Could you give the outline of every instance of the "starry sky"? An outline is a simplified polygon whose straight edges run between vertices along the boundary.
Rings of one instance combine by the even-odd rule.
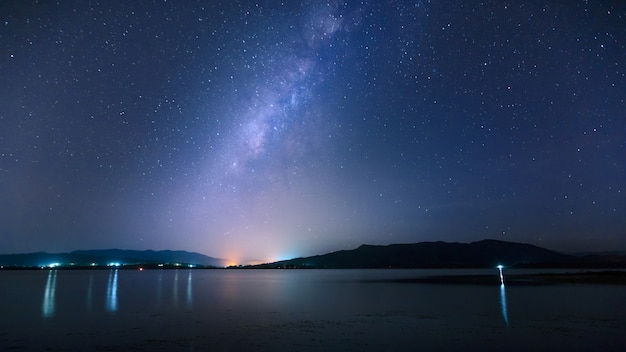
[[[240,263],[265,262],[375,244],[445,241],[469,242],[489,238],[530,243],[561,251],[626,250],[626,3],[621,1],[187,1],[15,1],[0,3],[0,253],[110,248],[190,250]]]

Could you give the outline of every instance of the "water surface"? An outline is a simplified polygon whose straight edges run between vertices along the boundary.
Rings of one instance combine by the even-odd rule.
[[[626,327],[625,286],[582,285],[500,286],[497,271],[467,270],[151,270],[78,270],[0,271],[0,349],[55,350],[105,349],[110,350],[146,349],[151,350],[285,350],[402,350],[420,348],[443,350],[467,349],[471,345],[482,349],[533,350],[589,349],[620,350],[626,343],[623,332]],[[393,280],[433,275],[470,275],[493,274],[497,285],[453,285],[400,283]]]

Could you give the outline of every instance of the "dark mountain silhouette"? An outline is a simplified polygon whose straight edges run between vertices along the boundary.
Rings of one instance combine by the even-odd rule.
[[[590,254],[582,256],[565,254],[532,245],[494,240],[484,240],[470,243],[426,242],[411,244],[373,245],[363,245],[353,250],[344,250],[331,253],[303,258],[299,258],[252,266],[246,268],[478,268],[493,267],[500,264],[509,267],[532,267],[626,268],[626,256],[613,252],[609,254]],[[48,266],[53,263],[57,263],[61,266],[90,267],[93,263],[97,266],[106,266],[112,263],[119,263],[123,265],[151,265],[164,264],[173,266],[190,264],[207,267],[224,267],[226,263],[224,259],[215,258],[192,252],[167,250],[159,251],[148,250],[144,251],[109,249],[107,250],[81,250],[68,253],[47,253],[43,252],[20,254],[8,254],[0,255],[0,266],[22,268]]]
[[[426,242],[411,244],[396,244],[383,246],[375,245],[363,245],[353,250],[344,250],[326,254],[303,258],[299,258],[254,266],[256,268],[475,268],[494,267],[501,264],[505,266],[554,267],[605,266],[605,262],[601,257],[594,257],[594,261],[590,262],[584,260],[592,257],[580,257],[560,253],[533,245],[493,240],[484,240],[470,243]],[[626,265],[626,258],[622,258],[610,265]]]
[[[7,267],[36,267],[47,266],[53,263],[58,263],[62,266],[91,266],[93,262],[96,266],[104,266],[114,263],[119,263],[123,265],[138,264],[155,264],[159,263],[170,264],[180,263],[179,264],[223,267],[226,264],[224,260],[207,256],[202,254],[192,252],[164,250],[160,251],[147,250],[143,251],[131,250],[107,249],[105,250],[81,250],[68,253],[47,253],[43,252],[20,254],[10,254],[0,255],[0,265]]]

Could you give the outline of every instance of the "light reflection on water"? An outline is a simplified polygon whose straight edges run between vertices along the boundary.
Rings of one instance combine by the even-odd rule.
[[[190,308],[192,307],[193,303],[193,296],[192,289],[193,291],[192,280],[192,270],[189,270],[188,272],[187,283],[187,307]]]
[[[175,270],[174,280],[173,289],[173,302],[174,306],[176,306],[178,302],[178,270]]]
[[[622,330],[626,323],[626,306],[622,304],[626,288],[622,285],[513,285],[511,280],[500,286],[493,271],[341,270],[204,270],[193,269],[168,270],[76,270],[0,271],[0,349],[45,350],[128,349],[148,341],[193,341],[184,350],[243,350],[239,344],[247,334],[255,334],[270,346],[273,341],[283,341],[286,336],[296,341],[312,341],[312,334],[323,334],[328,347],[344,340],[344,334],[371,346],[384,347],[388,341],[400,341],[414,347],[433,336],[444,336],[430,345],[434,351],[439,343],[463,336],[456,348],[467,342],[483,343],[480,333],[501,342],[496,349],[503,351],[507,337],[516,336],[513,350],[523,350],[523,343],[536,335],[555,342],[542,350],[558,350],[561,345],[559,339],[568,339],[575,348],[581,334],[592,341],[624,341]],[[403,279],[458,274],[467,275],[494,275],[492,285],[457,284],[423,284]],[[199,348],[198,341],[206,341],[206,348]],[[595,350],[587,345],[579,350]]]
[[[101,271],[91,271],[86,275],[79,271],[59,271],[55,269],[48,271],[44,289],[41,310],[41,315],[45,318],[55,317],[63,309],[63,305],[68,301],[68,297],[74,297],[78,294],[81,301],[85,302],[83,308],[85,312],[96,312],[103,309],[108,312],[115,313],[120,310],[120,291],[123,297],[130,290],[135,290],[145,302],[153,302],[156,307],[163,307],[163,304],[171,305],[172,308],[183,307],[192,310],[194,302],[194,283],[193,269],[189,269],[184,280],[185,273],[178,270],[153,272],[145,271],[141,273],[116,269],[105,272]],[[104,298],[104,306],[94,305],[94,301]],[[63,285],[60,291],[57,287],[57,280],[59,276]],[[71,282],[75,286],[66,286]],[[142,280],[140,285],[138,279]]]
[[[509,322],[507,310],[507,305],[505,287],[505,286],[503,282],[500,286],[500,299],[502,315],[505,322],[508,327],[509,323]]]
[[[162,304],[162,300],[163,292],[162,294],[163,286],[163,271],[161,270],[159,270],[157,282],[157,298],[156,296],[157,305],[161,305]]]
[[[393,280],[379,282],[379,278],[400,278],[431,274],[431,272],[390,270],[370,271],[347,270],[309,271],[200,270],[194,269],[172,270],[146,270],[142,271],[113,269],[109,270],[75,271],[51,270],[38,273],[30,272],[25,274],[39,277],[30,286],[8,278],[21,273],[17,272],[6,273],[0,278],[5,297],[9,297],[0,307],[3,311],[25,309],[10,306],[9,292],[36,292],[36,299],[28,303],[36,313],[37,318],[58,319],[87,316],[95,317],[102,313],[119,314],[131,311],[181,313],[192,311],[213,314],[232,314],[228,312],[287,312],[291,314],[307,314],[308,318],[322,318],[335,314],[385,314],[389,312],[406,311],[417,316],[437,316],[444,313],[465,318],[475,315],[488,314],[492,323],[502,326],[510,326],[512,317],[517,325],[524,321],[526,296],[520,298],[520,291],[541,294],[571,287],[521,287],[495,284],[491,286],[394,284]],[[459,293],[474,303],[455,303]],[[26,297],[20,295],[21,307],[26,307]],[[499,286],[499,295],[495,298],[496,286]],[[450,276],[458,273],[450,270]],[[554,307],[543,305],[550,310]],[[4,289],[10,285],[10,291]],[[414,302],[430,302],[425,304]]]
[[[109,271],[109,276],[107,288],[106,303],[106,307],[108,311],[112,312],[116,312],[118,308],[118,300],[117,296],[118,286],[118,269]]]
[[[86,306],[87,311],[91,311],[93,307],[93,282],[94,280],[93,275],[94,277],[93,272],[90,272],[88,285],[87,289]]]
[[[123,300],[131,304],[139,303],[137,299],[145,304],[151,302],[153,307],[179,310],[183,307],[188,310],[194,308],[194,269],[187,270],[185,282],[181,275],[186,274],[178,270],[169,271],[165,270],[136,272],[128,270],[111,269],[107,272],[91,271],[86,276],[79,272],[62,272],[59,275],[57,270],[49,270],[45,287],[42,306],[42,317],[49,318],[57,315],[60,309],[58,299],[75,295],[80,291],[84,292],[85,312],[92,313],[102,309],[112,314],[120,311],[120,292],[125,298],[130,291],[135,291],[138,298],[127,297]],[[218,295],[217,299],[231,308],[241,304],[244,296],[249,295],[249,287],[253,286],[257,295],[256,303],[243,302],[244,305],[259,306],[259,307],[276,305],[286,307],[292,304],[299,304],[298,310],[305,307],[309,309],[308,305],[299,305],[300,297],[308,295],[306,287],[314,283],[303,280],[307,273],[261,271],[257,272],[221,271],[204,271],[200,276],[199,289],[205,289],[207,276],[212,277],[217,280],[211,285]],[[67,276],[83,277],[85,281],[77,280],[73,290],[68,292],[65,285],[60,294],[57,290],[57,275],[64,284]],[[500,308],[502,318],[507,326],[509,325],[505,285],[500,285]],[[93,305],[104,294],[104,306]],[[327,276],[331,278],[335,275],[344,273],[337,271],[328,271]],[[87,289],[78,289],[81,285]],[[321,284],[328,284],[326,279]]]
[[[44,318],[46,318],[54,316],[55,310],[55,300],[56,288],[57,270],[49,270],[46,284],[44,292],[43,304],[42,305],[42,314]]]

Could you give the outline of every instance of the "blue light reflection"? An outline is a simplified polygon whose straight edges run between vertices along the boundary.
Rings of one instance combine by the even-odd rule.
[[[42,314],[44,318],[52,317],[55,312],[55,300],[56,286],[57,270],[49,270],[44,295],[42,307]]]
[[[188,308],[192,307],[193,303],[192,286],[192,270],[189,270],[187,280],[187,306]]]
[[[505,285],[501,283],[500,288],[500,293],[501,309],[503,318],[507,326],[509,325],[508,315],[507,310],[507,303],[506,298]]]
[[[94,276],[93,272],[90,272],[90,273],[87,290],[86,305],[86,307],[87,311],[91,311],[93,306],[93,283],[94,279],[93,276]]]
[[[178,302],[178,277],[179,273],[177,268],[175,271],[173,287],[173,302],[174,306],[177,306]]]
[[[116,312],[118,308],[117,293],[118,273],[118,269],[109,271],[109,276],[107,289],[106,304],[106,310],[112,312]]]

